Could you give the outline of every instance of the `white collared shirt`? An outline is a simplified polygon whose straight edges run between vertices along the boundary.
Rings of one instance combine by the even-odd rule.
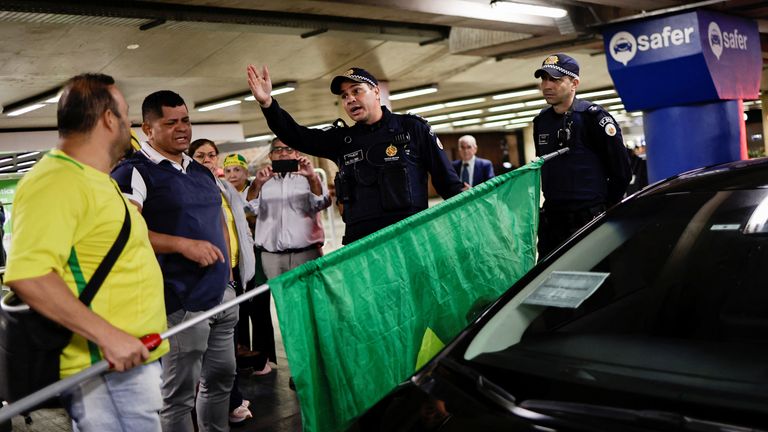
[[[169,161],[172,166],[179,171],[186,174],[187,167],[194,160],[186,154],[182,152],[182,163],[180,164],[162,155],[147,142],[142,142],[140,151],[151,161],[156,164],[165,160]],[[147,196],[147,188],[143,178],[137,169],[133,167],[131,178],[131,192],[123,195],[130,200],[143,207],[143,204]]]
[[[308,179],[296,173],[289,173],[285,177],[277,176],[273,177],[263,184],[258,198],[249,202],[257,218],[254,235],[254,244],[259,247],[272,252],[278,252],[290,249],[299,249],[324,242],[324,232],[319,212],[330,206],[331,201],[326,185],[322,182],[322,194],[318,196],[311,192]]]

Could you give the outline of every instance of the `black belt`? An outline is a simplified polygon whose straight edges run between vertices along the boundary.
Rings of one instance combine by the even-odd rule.
[[[261,247],[256,247],[256,249],[262,252],[266,252],[274,254],[282,254],[299,253],[308,251],[322,248],[323,244],[321,243],[317,243],[301,248],[291,249],[287,249],[280,251],[270,251],[265,249]]]

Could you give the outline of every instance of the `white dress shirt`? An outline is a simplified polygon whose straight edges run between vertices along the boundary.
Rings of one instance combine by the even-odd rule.
[[[331,205],[327,186],[321,182],[322,194],[318,196],[311,192],[309,181],[304,177],[295,173],[290,173],[283,176],[277,175],[265,182],[261,189],[259,196],[249,202],[257,217],[254,233],[254,245],[270,252],[280,252],[292,249],[300,249],[324,242],[324,232],[319,212]]]

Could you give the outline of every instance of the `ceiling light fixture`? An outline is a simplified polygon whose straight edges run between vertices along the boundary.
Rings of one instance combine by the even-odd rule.
[[[445,104],[440,103],[442,104],[437,104],[431,105],[412,108],[406,110],[406,112],[414,114],[431,111],[442,109],[446,107]]]
[[[271,96],[274,96],[287,93],[292,92],[296,90],[298,86],[297,82],[293,81],[287,81],[275,84],[274,84],[271,92]],[[248,92],[243,100],[248,101],[255,101],[255,97],[249,92]]]
[[[211,103],[205,104],[199,107],[197,107],[197,111],[201,112],[205,112],[223,108],[227,107],[241,104],[243,102],[240,100],[228,100],[223,102]]]
[[[614,98],[599,100],[592,102],[595,104],[603,105],[612,104],[618,102],[622,103],[622,101],[620,97],[616,97],[618,98]]]
[[[614,89],[606,89],[608,90],[603,90],[588,92],[589,93],[580,94],[577,96],[581,99],[591,98],[599,96],[603,96],[617,93]]]
[[[507,125],[510,122],[507,120],[503,120],[505,121],[500,121],[485,123],[481,127],[488,128],[493,128]]]
[[[471,110],[448,114],[449,119],[450,118],[457,118],[464,117],[481,114],[484,111],[481,109],[477,109],[475,110]]]
[[[447,115],[436,115],[438,116],[427,117],[426,120],[431,123],[432,122],[436,122],[446,120],[450,117]]]
[[[509,114],[505,114],[490,116],[485,118],[486,122],[487,121],[506,120],[517,117],[519,115],[516,113],[507,113]]]
[[[527,126],[526,124],[508,124],[510,125],[506,125],[504,128],[508,130],[519,129],[523,128]]]
[[[568,13],[565,9],[550,7],[519,3],[500,0],[491,0],[491,7],[497,10],[514,14],[523,14],[547,17],[552,18],[564,18]]]
[[[12,117],[19,116],[58,102],[60,95],[61,87],[56,88],[17,102],[7,105],[3,110],[6,116]]]
[[[539,93],[539,89],[529,89],[525,90],[522,90],[505,93],[492,96],[492,100],[500,100],[517,97],[526,96]]]
[[[195,109],[200,112],[205,112],[232,106],[240,104],[244,101],[255,101],[255,98],[250,91],[246,92],[243,92],[220,98],[205,101],[195,105]],[[294,91],[297,87],[297,83],[292,81],[275,84],[273,87],[271,94],[273,96]]]
[[[524,124],[529,123],[532,121],[534,117],[524,117],[526,118],[521,118],[510,120],[510,124]]]
[[[516,103],[498,106],[488,108],[489,113],[490,112],[495,112],[506,111],[525,107],[525,104],[521,102],[517,103]]]
[[[456,121],[450,123],[454,126],[464,126],[469,125],[476,124],[481,122],[481,119],[477,118],[471,118],[473,119],[468,119]]]
[[[406,89],[390,93],[389,99],[393,101],[398,100],[425,95],[437,92],[438,90],[437,84],[430,84],[430,85]]]
[[[482,98],[474,98],[454,101],[446,102],[444,105],[451,108],[456,107],[467,105],[475,104],[485,102],[487,98],[480,97]]]
[[[31,152],[25,153],[17,155],[16,157],[20,159],[21,159],[33,156],[40,154],[40,151],[33,151]]]
[[[270,140],[275,136],[271,134],[266,134],[264,135],[259,135],[247,137],[245,139],[246,142],[250,142],[263,141]]]

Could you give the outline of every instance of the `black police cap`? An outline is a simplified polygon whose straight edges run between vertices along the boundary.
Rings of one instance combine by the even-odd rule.
[[[337,95],[341,94],[341,84],[346,81],[350,81],[360,83],[366,83],[377,87],[378,82],[374,76],[362,68],[353,67],[346,71],[344,74],[334,77],[331,83],[330,88],[332,93]]]
[[[565,54],[557,53],[549,56],[542,62],[542,66],[534,72],[534,78],[539,78],[544,73],[558,79],[566,75],[575,78],[579,78],[579,66],[577,61],[573,58]]]

